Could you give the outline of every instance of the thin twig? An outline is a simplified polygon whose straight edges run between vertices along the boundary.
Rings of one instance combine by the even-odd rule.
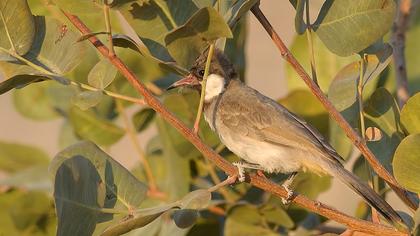
[[[397,89],[397,97],[400,108],[405,104],[409,97],[409,92],[408,88],[407,75],[405,53],[405,34],[408,28],[410,16],[411,8],[411,0],[399,0],[398,14],[393,26],[392,31],[392,37],[391,39],[393,47],[393,56],[394,60],[396,81]]]
[[[309,48],[310,60],[311,68],[312,78],[315,84],[319,86],[317,78],[316,68],[314,52],[313,43],[313,39],[312,35],[313,31],[312,30],[312,26],[310,22],[310,17],[309,0],[306,0],[306,4],[305,2],[306,8],[306,19],[307,31],[306,31],[308,47]]]
[[[111,22],[110,18],[109,9],[110,8],[108,4],[108,0],[104,0],[103,8],[105,21],[106,25],[106,30],[108,35],[109,47],[108,47],[110,50],[110,56],[114,56],[115,54],[113,42],[112,33]]]
[[[201,92],[199,105],[196,117],[193,128],[194,133],[198,135],[200,120],[201,122],[201,117],[203,110],[204,102],[206,87],[207,78],[209,74],[210,66],[213,55],[214,49],[214,43],[210,44],[209,50],[206,62],[205,69],[202,81],[201,82]]]
[[[104,44],[95,37],[91,37],[89,40],[103,56],[107,57],[110,61],[128,81],[136,90],[144,96],[145,100],[149,105],[153,109],[164,119],[180,132],[183,136],[193,144],[200,152],[217,166],[230,176],[237,174],[237,169],[230,163],[219,155],[209,147],[181,121],[173,115],[170,111],[166,109],[160,101],[156,98],[153,95],[126,65],[117,57],[109,57],[108,50]],[[365,232],[380,236],[387,235],[394,236],[406,235],[406,233],[401,232],[391,227],[377,224],[352,217],[325,205],[307,198],[298,194],[292,200],[292,202],[311,211],[326,217],[337,222],[347,226],[355,231]],[[285,189],[267,179],[261,177],[254,174],[249,175],[250,184],[263,190],[269,192],[278,197],[286,197],[287,193]],[[77,16],[64,12],[66,16],[82,34],[88,34],[91,32]]]
[[[356,97],[357,97],[359,107],[360,125],[360,133],[363,140],[366,141],[365,134],[365,129],[366,131],[365,125],[364,108],[363,99],[364,77],[365,71],[366,59],[365,55],[361,55],[361,58],[359,62],[359,71],[360,71],[358,80],[357,81],[357,90],[356,88],[357,93]],[[367,171],[369,185],[375,190],[377,189],[375,185],[375,183],[373,179],[374,178],[374,174],[372,168],[366,163],[368,167],[366,171]],[[380,220],[379,215],[376,209],[372,207],[370,207],[372,215],[372,221],[376,223],[380,223]],[[366,158],[364,161],[367,162]]]
[[[292,66],[314,94],[323,105],[330,115],[344,131],[348,137],[359,150],[378,174],[381,177],[387,182],[401,199],[412,209],[417,209],[417,205],[409,198],[408,194],[399,184],[395,179],[379,162],[375,156],[366,145],[366,143],[357,133],[337,110],[306,72],[302,66],[291,53],[277,33],[275,31],[257,4],[255,5],[251,10],[270,36],[285,60]]]
[[[145,173],[148,184],[151,192],[155,192],[157,191],[157,187],[155,179],[152,172],[151,167],[146,157],[144,152],[140,146],[137,139],[136,132],[132,126],[130,121],[127,115],[124,110],[124,108],[121,102],[121,101],[116,100],[116,107],[118,111],[122,118],[124,125],[132,143],[134,148],[136,151],[140,159],[143,169]]]
[[[76,86],[83,89],[91,91],[102,91],[104,94],[114,98],[127,101],[141,105],[146,105],[145,101],[142,99],[132,97],[112,92],[113,91],[103,90],[99,89],[84,83],[79,82],[71,80],[68,80],[71,85]],[[12,51],[10,51],[0,47],[0,51],[2,51],[14,57],[20,61],[43,74],[50,76],[56,77],[60,77],[60,75],[53,73],[50,71],[38,65],[37,65],[25,58]]]

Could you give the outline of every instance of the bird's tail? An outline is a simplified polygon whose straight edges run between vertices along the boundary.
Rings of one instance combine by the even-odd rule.
[[[407,229],[406,225],[396,211],[383,199],[371,188],[359,178],[341,166],[341,164],[335,163],[331,163],[329,167],[330,171],[332,175],[337,177],[344,183],[352,189],[362,197],[370,206],[374,208],[384,217],[391,223],[395,226],[401,229]]]

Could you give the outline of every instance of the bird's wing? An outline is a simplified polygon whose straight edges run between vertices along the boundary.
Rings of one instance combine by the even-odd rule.
[[[223,109],[219,109],[221,122],[229,128],[234,130],[239,135],[243,135],[253,139],[262,140],[281,146],[285,146],[318,152],[318,153],[327,157],[332,160],[343,163],[343,159],[330,145],[318,131],[305,121],[289,111],[278,103],[250,88],[244,85],[241,89],[236,89],[230,93],[226,93],[223,104]]]

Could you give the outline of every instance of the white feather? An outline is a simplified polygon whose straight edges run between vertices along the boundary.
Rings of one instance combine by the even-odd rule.
[[[205,93],[205,101],[209,101],[220,94],[222,92],[223,92],[225,84],[225,80],[222,76],[215,74],[210,74],[207,78],[206,88]]]

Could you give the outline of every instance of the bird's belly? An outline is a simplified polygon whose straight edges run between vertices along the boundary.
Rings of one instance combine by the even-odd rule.
[[[241,158],[250,163],[257,164],[261,166],[266,172],[287,173],[295,172],[302,169],[301,160],[304,153],[296,149],[274,145],[269,143],[258,141],[245,137],[233,137],[229,135],[221,135],[220,137],[223,143],[234,153]]]

